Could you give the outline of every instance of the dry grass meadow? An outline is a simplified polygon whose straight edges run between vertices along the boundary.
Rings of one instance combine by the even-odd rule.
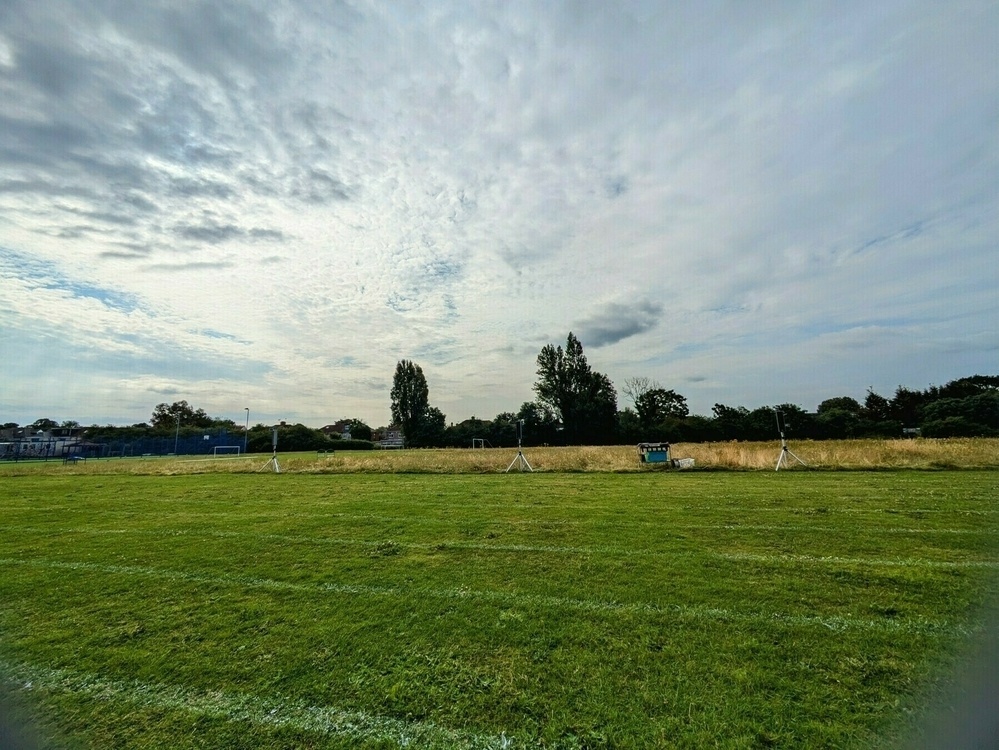
[[[787,470],[803,470],[986,469],[999,468],[999,438],[957,439],[791,441],[788,448],[808,466],[790,460]],[[282,473],[398,473],[485,474],[505,472],[518,453],[513,448],[477,449],[455,449],[344,451],[323,454],[311,453],[278,454]],[[0,465],[0,475],[59,472],[100,473],[171,474],[272,471],[267,454],[255,454],[241,457],[161,457],[91,460],[70,466],[56,460],[46,463],[11,463]],[[535,472],[637,472],[663,470],[659,467],[640,464],[634,446],[588,446],[580,447],[525,447],[524,454]],[[775,470],[781,444],[774,442],[732,442],[672,445],[673,458],[694,458],[696,471],[724,470],[745,471]]]

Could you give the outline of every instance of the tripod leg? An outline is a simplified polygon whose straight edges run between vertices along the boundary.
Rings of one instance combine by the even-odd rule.
[[[792,452],[788,449],[787,452],[788,453],[803,466],[807,466],[807,464],[798,457]]]

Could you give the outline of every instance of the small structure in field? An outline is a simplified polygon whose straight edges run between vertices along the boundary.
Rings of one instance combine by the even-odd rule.
[[[690,458],[672,459],[669,442],[659,442],[657,443],[641,443],[637,446],[640,464],[647,464],[660,465],[664,468],[672,468],[676,469],[693,468],[695,459]]]

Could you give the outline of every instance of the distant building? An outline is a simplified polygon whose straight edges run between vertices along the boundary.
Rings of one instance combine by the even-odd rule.
[[[75,453],[82,441],[82,433],[84,428],[78,427],[73,428],[59,427],[48,430],[35,430],[28,426],[24,427],[7,428],[0,430],[0,458],[37,458],[62,457]]]
[[[377,446],[381,448],[403,448],[405,444],[402,428],[394,425],[379,430],[373,434],[373,439]]]
[[[350,439],[350,428],[353,420],[347,419],[342,419],[333,424],[324,426],[319,430],[328,436],[336,434],[345,439]]]

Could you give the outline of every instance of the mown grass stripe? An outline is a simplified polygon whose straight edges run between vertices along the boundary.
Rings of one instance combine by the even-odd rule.
[[[599,612],[622,612],[663,615],[689,620],[706,620],[724,622],[764,623],[794,627],[821,627],[834,631],[857,630],[880,632],[899,632],[964,636],[978,630],[978,625],[969,626],[924,617],[872,619],[831,615],[799,615],[777,612],[742,612],[724,608],[648,602],[623,602],[562,597],[510,592],[475,590],[462,587],[446,589],[425,587],[380,586],[334,583],[308,584],[238,575],[195,573],[137,566],[58,561],[42,559],[25,560],[0,558],[0,566],[22,566],[101,573],[111,575],[142,576],[200,584],[297,591],[319,594],[334,594],[355,596],[422,597],[446,600],[474,600],[499,603],[511,606],[531,606],[551,609]]]
[[[510,738],[458,731],[426,721],[409,721],[327,706],[315,706],[290,698],[263,697],[251,694],[220,691],[201,692],[178,686],[134,680],[117,680],[69,670],[0,660],[0,678],[18,690],[77,694],[104,701],[111,700],[142,708],[166,709],[234,722],[247,722],[263,726],[286,727],[313,734],[339,737],[353,741],[391,742],[400,747],[408,747],[475,750],[511,749],[520,746]]]
[[[764,524],[707,523],[703,524],[669,524],[669,531],[744,531],[829,533],[843,531],[840,527],[817,525],[783,524]],[[983,529],[890,527],[877,527],[865,526],[861,531],[866,537],[881,534],[920,535],[966,535],[999,536],[999,527]],[[109,529],[71,527],[41,527],[8,525],[4,528],[14,531],[39,532],[63,532],[100,534],[129,533],[143,534],[202,533],[182,529],[174,530]],[[412,522],[413,518],[385,516],[347,516],[343,514],[336,516],[353,520],[372,520],[390,523]],[[490,528],[504,525],[515,526],[532,524],[557,525],[561,527],[574,527],[582,525],[572,521],[556,523],[549,521],[517,521],[504,524],[491,523]],[[250,534],[254,532],[203,532],[211,533]],[[313,519],[321,516],[300,514],[300,517]],[[199,520],[206,515],[217,515],[198,513]],[[190,514],[182,514],[185,519],[190,519]],[[314,539],[331,539],[327,538],[310,537]],[[651,524],[660,527],[661,523]],[[285,520],[289,515],[282,515]]]
[[[970,568],[981,568],[994,569],[999,568],[999,561],[985,560],[940,561],[921,559],[890,559],[848,558],[836,556],[818,556],[783,554],[771,555],[748,553],[711,553],[730,560],[783,564],[790,563],[846,565],[855,566],[925,568],[951,569]]]
[[[953,569],[958,568],[999,568],[999,560],[968,560],[946,561],[915,559],[848,558],[836,556],[784,555],[718,552],[709,550],[678,552],[623,548],[604,546],[540,545],[471,542],[457,540],[441,540],[431,543],[400,542],[392,540],[393,547],[423,551],[469,550],[489,552],[506,552],[577,555],[610,555],[628,557],[684,558],[705,557],[762,562],[770,564],[826,564],[859,566]],[[298,543],[375,548],[385,543],[385,539],[371,540],[332,537],[314,537],[284,534],[265,534],[254,532],[191,530],[88,529],[80,528],[45,529],[36,527],[9,527],[23,532],[110,535],[135,535],[165,538],[175,537],[256,539]]]
[[[674,512],[695,512],[701,516],[722,513],[779,512],[798,516],[853,515],[906,516],[928,514],[973,517],[985,517],[999,514],[999,509],[880,508],[802,507],[718,506],[701,505],[697,506],[674,506],[670,510]],[[316,512],[300,513],[283,511],[246,513],[242,517],[263,520],[295,518],[365,520],[391,522],[413,522],[413,516],[406,516],[371,513]],[[607,517],[591,515],[585,518],[557,519],[505,518],[492,521],[513,526],[528,525],[584,527],[607,523]],[[821,526],[753,524],[679,524],[670,528],[704,529],[719,528],[777,530],[781,529],[822,530]],[[43,506],[32,504],[0,505],[0,512],[79,511],[77,507],[68,504]],[[165,519],[171,517],[190,518],[193,512],[200,518],[218,517],[229,518],[233,512],[230,508],[214,511],[200,507],[195,511],[157,513],[157,517]],[[87,517],[110,516],[134,517],[135,510],[95,509],[87,507],[86,512]],[[450,512],[459,507],[473,509],[500,508],[508,510],[523,510],[509,505],[493,504],[463,505],[440,507],[440,512]],[[637,528],[662,525],[662,521],[635,520],[614,519],[614,524],[630,528]],[[923,533],[948,530],[926,529],[905,529],[890,527],[865,527],[864,531]],[[987,529],[955,529],[952,533],[982,533],[999,534],[999,528]],[[446,516],[424,516],[422,520],[450,521]],[[591,512],[599,508],[587,507]]]

